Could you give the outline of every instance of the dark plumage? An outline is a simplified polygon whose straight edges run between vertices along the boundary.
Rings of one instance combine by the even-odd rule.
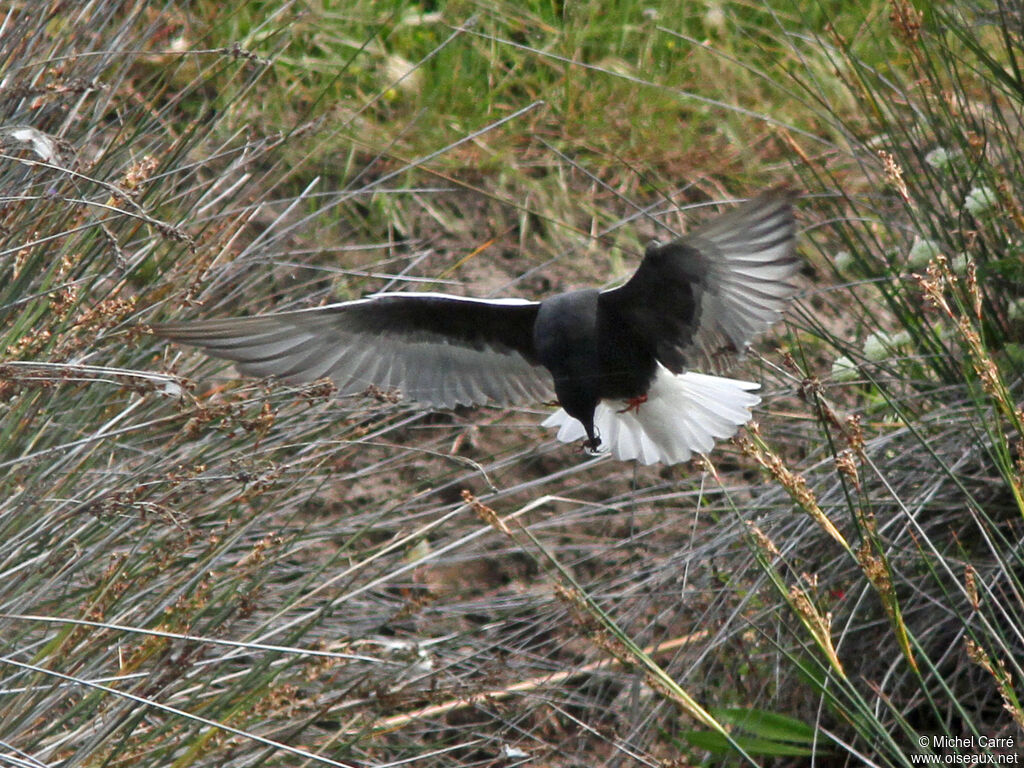
[[[650,243],[636,273],[622,286],[607,291],[583,290],[553,296],[539,303],[517,299],[472,299],[433,293],[388,294],[311,309],[244,318],[155,325],[155,334],[200,347],[212,355],[236,361],[242,372],[303,382],[330,376],[344,394],[358,393],[370,386],[399,389],[403,396],[437,408],[493,402],[548,401],[555,395],[563,409],[545,421],[566,442],[584,437],[592,451],[607,442],[618,458],[670,463],[688,460],[692,452],[709,452],[715,438],[729,437],[750,418],[749,408],[759,402],[752,383],[690,372],[698,364],[718,369],[722,358],[743,350],[753,337],[777,320],[795,289],[789,282],[800,267],[794,252],[795,228],[789,192],[776,190],[762,195],[668,244]]]

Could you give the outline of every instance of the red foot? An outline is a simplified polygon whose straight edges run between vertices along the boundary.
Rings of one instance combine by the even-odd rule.
[[[640,405],[647,402],[648,398],[646,394],[642,394],[642,395],[628,399],[626,407],[618,411],[620,413],[625,413],[629,412],[638,413]]]

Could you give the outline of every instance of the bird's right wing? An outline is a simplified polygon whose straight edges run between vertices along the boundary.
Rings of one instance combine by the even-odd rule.
[[[743,350],[754,337],[777,321],[796,289],[790,282],[801,266],[794,252],[796,227],[791,205],[793,193],[774,189],[705,224],[676,241],[649,246],[635,275],[624,285],[602,293],[599,300],[648,342],[658,359],[675,374],[702,360],[711,370],[722,369],[721,361]]]
[[[438,408],[494,402],[503,404],[551,400],[554,396],[551,376],[537,360],[533,348],[533,326],[539,304],[519,299],[476,300],[436,293],[396,293],[304,310],[242,318],[153,325],[154,333],[177,342],[197,346],[213,356],[233,360],[244,373],[305,383],[328,376],[343,394],[356,394],[372,386],[398,389],[402,396]]]

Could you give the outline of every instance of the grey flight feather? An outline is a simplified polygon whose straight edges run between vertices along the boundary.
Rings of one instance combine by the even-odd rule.
[[[703,370],[722,370],[726,361],[743,351],[753,338],[777,321],[797,289],[791,282],[802,265],[795,253],[795,223],[791,204],[796,194],[780,188],[763,194],[741,206],[715,218],[673,242],[649,244],[639,268],[626,284],[602,293],[601,299],[636,329],[639,334],[651,340],[659,360],[676,374],[702,363]]]
[[[154,333],[178,342],[197,346],[214,356],[235,361],[242,373],[259,376],[274,376],[288,381],[307,382],[328,376],[343,394],[358,394],[372,385],[384,389],[397,389],[404,397],[438,409],[492,402],[506,404],[552,400],[554,393],[550,373],[532,357],[532,329],[538,303],[519,300],[473,300],[441,294],[389,294],[317,308],[242,318],[153,325]]]

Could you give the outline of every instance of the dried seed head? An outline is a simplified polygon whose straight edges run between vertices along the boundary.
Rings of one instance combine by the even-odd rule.
[[[747,526],[748,530],[754,539],[758,547],[764,554],[768,554],[777,558],[781,556],[780,552],[777,547],[768,535],[754,523],[748,521]]]
[[[853,451],[850,449],[844,449],[837,454],[835,458],[835,462],[838,472],[849,480],[859,492],[861,488],[858,471]]]
[[[845,419],[844,428],[844,435],[850,448],[859,455],[863,454],[865,445],[865,439],[860,416],[856,414],[852,414]]]
[[[976,570],[968,564],[965,570],[965,589],[973,608],[976,610],[980,607],[980,600],[976,580]]]
[[[877,155],[883,161],[884,174],[887,182],[895,188],[905,203],[909,205],[911,201],[906,183],[903,176],[903,170],[892,154],[884,150],[878,150]]]
[[[867,578],[887,603],[893,598],[895,594],[890,573],[883,560],[873,553],[870,541],[865,539],[856,551],[856,558]]]
[[[507,524],[501,518],[496,511],[481,502],[467,489],[463,489],[461,495],[465,504],[470,505],[476,515],[483,521],[505,535],[510,535],[511,532]]]
[[[744,436],[736,437],[734,441],[746,455],[752,458],[774,478],[789,494],[798,505],[827,533],[845,549],[849,550],[849,546],[844,537],[819,506],[815,495],[808,485],[805,478],[791,471],[779,456],[770,450],[760,437],[754,422],[749,422],[747,428],[754,435],[753,439]]]
[[[919,11],[907,0],[891,0],[889,19],[898,37],[906,44],[915,43],[919,40],[922,27],[923,13]]]
[[[805,590],[794,584],[790,589],[789,597],[791,605],[808,629],[813,635],[818,645],[825,653],[831,665],[837,672],[845,677],[845,671],[836,651],[831,636],[831,625],[832,617],[831,613],[823,613],[817,609]]]

